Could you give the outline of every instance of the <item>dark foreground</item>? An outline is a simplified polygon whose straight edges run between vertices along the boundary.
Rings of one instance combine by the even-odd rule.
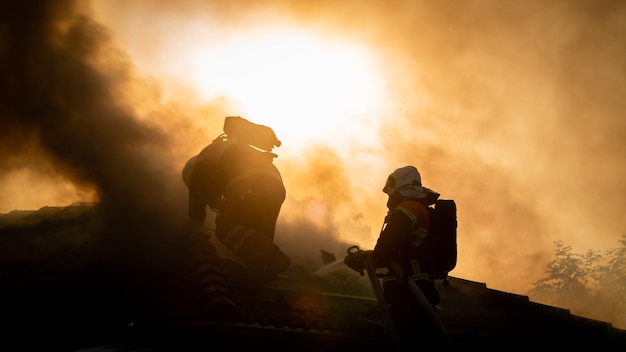
[[[104,251],[94,238],[92,208],[89,204],[0,214],[0,351],[182,351],[235,349],[321,351],[390,351],[395,347],[383,314],[370,286],[354,273],[342,271],[342,263],[329,264],[339,271],[317,275],[319,268],[306,268],[295,264],[264,288],[253,290],[233,290],[242,311],[230,320],[219,320],[206,310],[199,310],[192,283],[182,256],[162,257],[172,246],[162,246],[148,260],[120,261],[120,247],[106,247]],[[441,297],[438,314],[457,351],[489,350],[564,349],[585,348],[626,351],[626,331],[612,327],[609,323],[572,315],[568,310],[530,302],[528,297],[489,289],[485,284],[451,277],[449,287],[438,283]],[[437,350],[436,340],[432,347]]]

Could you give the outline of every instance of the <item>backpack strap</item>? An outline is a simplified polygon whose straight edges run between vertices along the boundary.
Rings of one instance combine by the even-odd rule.
[[[430,226],[430,217],[426,206],[425,206],[419,202],[411,200],[400,202],[396,209],[400,211],[412,220],[412,227],[411,236],[413,239],[411,246],[418,247],[428,235]]]

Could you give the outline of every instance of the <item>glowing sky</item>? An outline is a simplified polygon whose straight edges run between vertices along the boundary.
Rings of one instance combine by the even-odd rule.
[[[132,187],[135,176],[158,169],[166,187],[160,201],[172,202],[166,208],[184,207],[185,192],[178,174],[185,161],[221,132],[224,115],[238,115],[272,127],[284,144],[274,151],[289,193],[279,220],[277,242],[295,256],[318,258],[320,248],[339,254],[340,240],[372,248],[386,211],[382,187],[389,171],[411,163],[419,168],[425,185],[457,201],[459,222],[459,263],[452,275],[485,283],[492,288],[524,294],[542,274],[553,253],[553,241],[560,239],[580,250],[616,248],[621,235],[626,233],[626,163],[626,98],[626,3],[619,1],[359,1],[97,1],[77,3],[59,1],[50,16],[30,19],[47,24],[16,42],[9,40],[14,33],[1,32],[0,50],[9,50],[17,43],[42,45],[26,62],[23,74],[3,60],[2,70],[16,81],[29,80],[33,84],[14,83],[33,96],[18,95],[11,82],[3,85],[0,175],[0,212],[98,199],[113,194],[113,199],[146,195]],[[80,82],[94,79],[105,93],[82,101]],[[41,100],[54,109],[56,118],[42,118],[40,112],[25,108]],[[38,90],[54,84],[69,88],[60,90]],[[126,179],[125,192],[117,192],[119,179]],[[50,54],[49,48],[61,48],[62,55]],[[138,167],[145,158],[150,168]]]

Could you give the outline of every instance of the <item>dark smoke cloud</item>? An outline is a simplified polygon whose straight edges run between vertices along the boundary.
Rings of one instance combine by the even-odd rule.
[[[170,139],[167,134],[155,127],[139,121],[133,110],[123,99],[125,86],[131,74],[131,65],[111,43],[107,29],[92,20],[80,5],[80,1],[22,1],[3,3],[0,13],[0,74],[2,78],[0,89],[0,150],[0,165],[6,168],[29,166],[38,169],[37,163],[43,160],[45,165],[53,165],[56,173],[76,184],[95,189],[103,215],[104,232],[113,245],[112,258],[125,248],[132,250],[162,241],[180,229],[184,210],[183,191],[177,172],[171,166],[167,152]],[[99,59],[103,56],[109,57],[105,66]]]

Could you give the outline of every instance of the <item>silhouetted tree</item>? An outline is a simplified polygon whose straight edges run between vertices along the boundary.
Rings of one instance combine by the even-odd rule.
[[[547,264],[547,276],[534,283],[534,287],[528,293],[538,300],[553,305],[566,305],[570,307],[577,305],[582,300],[587,300],[591,294],[589,287],[589,281],[592,276],[593,268],[594,263],[602,257],[590,249],[585,255],[572,252],[572,247],[563,243],[562,241],[555,241],[555,258]]]
[[[607,250],[605,264],[597,269],[595,273],[598,284],[597,295],[597,299],[601,302],[600,306],[603,307],[602,315],[609,317],[613,316],[612,322],[617,326],[626,328],[626,235],[623,235],[620,241],[622,247]]]
[[[626,234],[619,242],[623,247],[607,250],[604,256],[594,250],[588,250],[585,254],[573,253],[571,246],[565,244],[561,241],[555,241],[555,258],[547,264],[547,276],[535,282],[528,294],[533,300],[551,305],[569,308],[575,314],[587,316],[597,319],[611,322],[617,327],[626,328]]]

